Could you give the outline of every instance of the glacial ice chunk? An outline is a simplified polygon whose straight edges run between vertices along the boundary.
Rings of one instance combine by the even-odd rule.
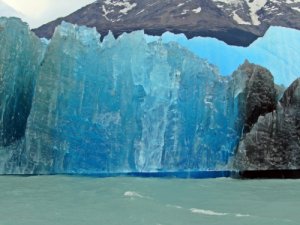
[[[236,140],[234,125],[225,118],[232,113],[226,99],[228,82],[219,75],[215,67],[175,44],[165,44],[158,42],[147,44],[142,31],[123,35],[116,40],[109,35],[100,43],[98,34],[95,30],[63,23],[56,31],[46,53],[36,84],[35,92],[26,132],[26,155],[29,161],[27,171],[69,173],[127,172],[131,171],[146,172],[150,171],[203,170],[214,169],[218,166],[225,166],[232,153]]]

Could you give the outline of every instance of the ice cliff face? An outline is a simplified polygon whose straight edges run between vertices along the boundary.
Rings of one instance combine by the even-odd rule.
[[[226,165],[236,140],[236,134],[231,121],[227,119],[233,109],[227,99],[227,81],[217,74],[215,68],[184,49],[172,44],[163,44],[159,42],[147,44],[141,31],[126,35],[116,40],[109,34],[101,44],[99,34],[94,30],[78,27],[64,23],[56,32],[48,48],[36,85],[35,95],[26,131],[26,155],[30,164],[27,171],[80,172],[87,173],[137,171],[141,172],[163,170],[206,170]]]
[[[1,90],[0,104],[3,116],[0,124],[2,139],[0,150],[0,172],[4,174],[92,173],[184,171],[225,170],[239,143],[239,139],[252,131],[258,118],[274,110],[278,96],[272,77],[269,71],[259,66],[245,62],[232,76],[224,77],[219,75],[217,68],[176,44],[167,44],[160,41],[148,43],[142,31],[124,35],[116,39],[110,34],[100,43],[100,36],[96,30],[64,23],[57,28],[51,41],[47,46],[30,32],[26,25],[15,19],[1,19],[0,42],[1,46],[6,46],[7,50],[1,52],[0,64]]]
[[[34,96],[24,138],[21,144],[17,145],[17,150],[11,150],[10,154],[12,158],[3,163],[4,172],[11,173],[83,173],[141,171],[212,170],[226,166],[238,138],[234,126],[234,120],[227,116],[234,113],[233,99],[228,96],[228,81],[218,74],[216,68],[175,44],[162,44],[161,42],[147,43],[142,32],[126,34],[116,40],[109,34],[101,44],[99,34],[94,30],[63,23],[57,30],[47,49],[36,80]]]
[[[30,112],[35,80],[39,71],[39,65],[43,57],[44,48],[40,40],[28,30],[28,27],[17,19],[0,19],[0,41],[1,45],[0,58],[0,79],[1,83],[0,92],[0,116],[0,146],[7,146],[24,135],[25,131],[27,118]]]

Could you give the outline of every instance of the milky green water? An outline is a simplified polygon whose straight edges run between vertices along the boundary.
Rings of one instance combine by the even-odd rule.
[[[248,225],[300,225],[300,180],[248,180],[216,179],[198,180],[135,178],[101,178],[79,177],[48,176],[40,177],[0,177],[0,225],[141,225]]]

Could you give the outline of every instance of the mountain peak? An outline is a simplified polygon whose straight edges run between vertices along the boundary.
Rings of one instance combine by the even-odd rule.
[[[189,39],[196,36],[213,37],[232,45],[243,46],[247,46],[259,37],[264,35],[269,26],[275,25],[300,29],[300,0],[206,0],[199,1],[193,0],[170,0],[153,2],[152,0],[99,0],[92,3],[63,18],[58,19],[42,26],[34,31],[38,36],[42,37],[51,38],[55,28],[59,24],[64,21],[80,25],[85,25],[91,27],[95,27],[102,36],[106,35],[110,29],[116,37],[125,32],[130,32],[136,30],[145,30],[145,33],[152,35],[160,35],[167,31],[175,33],[184,33]]]

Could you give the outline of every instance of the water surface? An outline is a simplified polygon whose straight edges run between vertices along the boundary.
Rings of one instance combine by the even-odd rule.
[[[0,180],[0,225],[7,225],[134,225],[248,225],[299,225],[300,217],[300,180],[235,180],[227,178],[215,179],[169,179],[147,178],[126,178],[122,177],[110,178],[102,178],[55,176],[15,177],[2,176]]]

